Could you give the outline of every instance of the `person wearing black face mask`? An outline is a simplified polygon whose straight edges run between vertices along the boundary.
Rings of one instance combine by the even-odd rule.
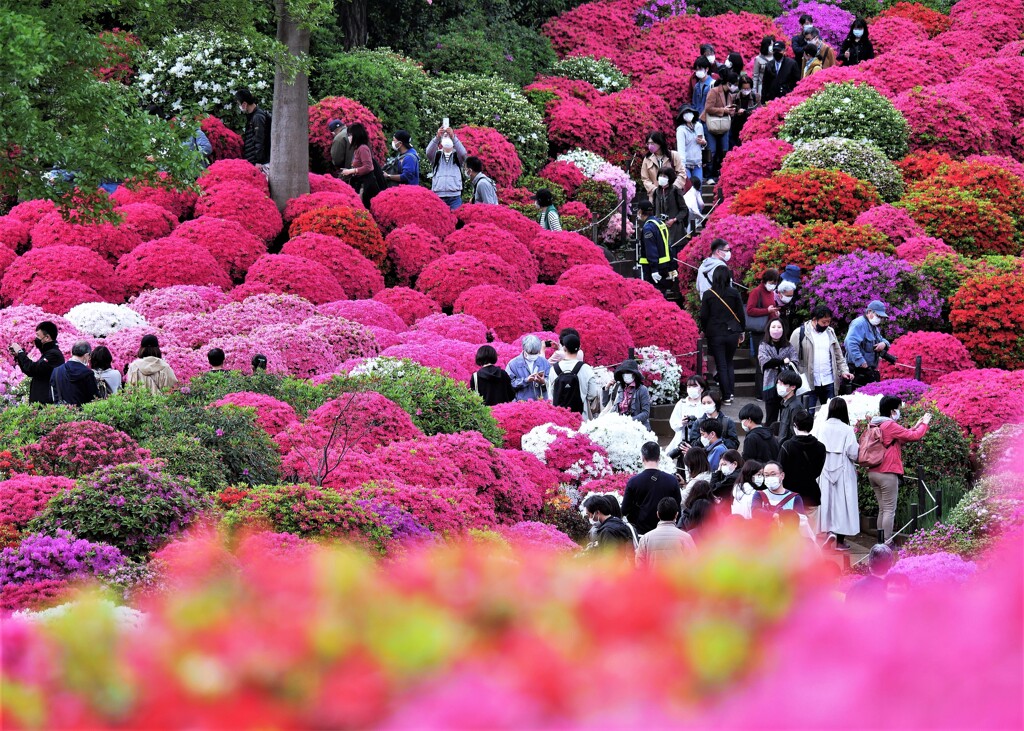
[[[50,379],[54,370],[65,363],[65,359],[56,342],[58,331],[56,325],[49,321],[42,321],[37,327],[34,343],[41,356],[38,361],[31,361],[25,349],[15,342],[10,345],[10,350],[17,364],[24,374],[30,378],[29,403],[53,404],[53,399],[50,386]]]
[[[797,352],[797,359],[811,389],[805,396],[807,410],[813,414],[819,402],[823,404],[833,397],[839,395],[840,380],[852,380],[853,377],[836,335],[831,327],[832,313],[823,305],[817,305],[812,312],[811,319],[802,325],[791,335],[791,343]]]
[[[778,41],[773,46],[773,55],[772,59],[765,68],[762,86],[762,100],[765,104],[777,98],[784,96],[792,91],[800,78],[800,69],[794,60],[785,56],[785,43]]]

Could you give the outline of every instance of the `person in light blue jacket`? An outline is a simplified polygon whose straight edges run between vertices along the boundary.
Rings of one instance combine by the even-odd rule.
[[[464,182],[462,169],[468,155],[465,146],[458,140],[452,128],[439,128],[437,134],[427,146],[426,156],[433,166],[431,189],[455,212],[462,204],[462,194]]]
[[[885,352],[891,344],[881,334],[878,327],[888,316],[884,302],[875,300],[868,305],[865,314],[853,320],[851,324],[844,342],[847,354],[847,360],[853,372],[855,385],[859,387],[880,380],[878,369],[879,357],[895,363],[895,359]]]
[[[547,380],[551,366],[542,354],[542,344],[540,339],[534,335],[528,335],[523,338],[523,353],[511,360],[507,365],[506,369],[511,379],[516,400],[520,401],[545,399],[547,392]]]

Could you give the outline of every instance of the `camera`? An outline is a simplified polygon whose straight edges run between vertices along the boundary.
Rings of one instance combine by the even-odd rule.
[[[897,358],[888,353],[887,349],[881,353],[880,357],[888,363],[893,365],[897,363]]]

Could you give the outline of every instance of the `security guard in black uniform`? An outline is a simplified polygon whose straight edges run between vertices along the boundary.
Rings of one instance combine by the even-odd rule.
[[[676,266],[671,248],[671,239],[669,227],[661,220],[654,216],[654,205],[649,201],[643,201],[638,206],[638,226],[640,233],[637,239],[637,260],[642,278],[660,288],[667,288],[674,275]]]

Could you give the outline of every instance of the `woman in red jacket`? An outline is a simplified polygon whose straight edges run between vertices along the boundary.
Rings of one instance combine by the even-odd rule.
[[[746,307],[746,328],[751,338],[751,355],[756,357],[760,343],[764,336],[765,329],[770,319],[778,315],[774,294],[780,279],[779,271],[772,269],[768,269],[763,273],[760,284],[749,292]]]
[[[908,429],[898,424],[902,402],[899,397],[887,396],[880,400],[880,415],[871,419],[870,426],[879,426],[882,434],[882,443],[886,449],[882,462],[878,467],[869,469],[868,476],[879,506],[879,513],[877,527],[883,534],[882,540],[886,540],[892,535],[898,494],[899,481],[904,472],[902,457],[902,444],[919,441],[926,435],[931,418],[931,413],[925,413],[913,428]]]

